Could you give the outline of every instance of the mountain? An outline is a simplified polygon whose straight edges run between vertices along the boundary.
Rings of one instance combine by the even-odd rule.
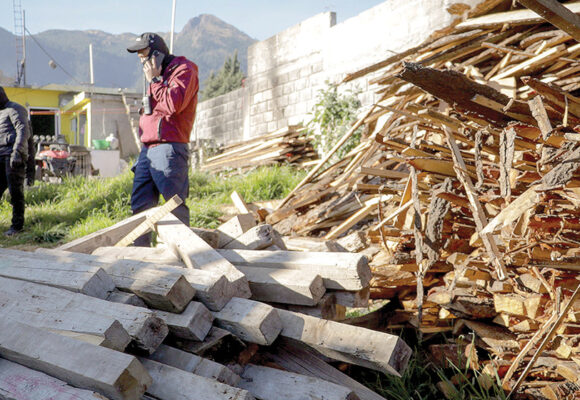
[[[93,45],[93,62],[95,87],[122,87],[140,91],[142,87],[142,75],[140,65],[135,54],[127,53],[126,48],[138,34],[126,33],[116,35],[96,30],[79,31],[61,30],[48,30],[27,38],[26,59],[26,81],[27,85],[66,84],[86,84],[89,80],[89,44]],[[233,55],[236,49],[243,71],[247,71],[247,47],[256,41],[233,26],[212,15],[204,14],[189,20],[182,30],[174,35],[174,54],[186,56],[198,65],[201,85],[214,69],[215,72],[222,67],[226,57]],[[0,80],[6,83],[6,76],[11,77],[13,82],[16,75],[16,48],[17,38],[5,29],[0,28],[0,54],[4,55],[0,60]],[[163,37],[169,46],[169,32],[156,32]],[[51,58],[58,65],[53,69],[49,64]]]

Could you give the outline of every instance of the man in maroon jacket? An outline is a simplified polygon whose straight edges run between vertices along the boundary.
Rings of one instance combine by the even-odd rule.
[[[139,123],[139,135],[143,146],[138,159],[132,169],[135,175],[131,197],[131,208],[134,214],[138,213],[158,205],[160,193],[167,201],[177,193],[184,203],[174,210],[173,214],[189,226],[189,210],[185,203],[189,190],[188,172],[189,150],[189,142],[195,116],[199,86],[197,65],[185,58],[172,55],[161,37],[154,33],[144,33],[126,50],[132,53],[137,53],[142,63],[145,76],[148,83],[147,96],[144,97],[144,104]],[[150,246],[150,235],[144,235],[133,242],[137,246]]]

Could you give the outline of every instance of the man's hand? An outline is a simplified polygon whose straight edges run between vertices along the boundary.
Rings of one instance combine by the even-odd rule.
[[[162,66],[158,65],[156,60],[154,56],[147,61],[143,64],[143,69],[147,82],[151,82],[153,78],[161,75],[161,72]]]
[[[20,167],[24,165],[24,161],[21,155],[18,151],[13,151],[10,158],[10,167],[12,168],[16,168]]]

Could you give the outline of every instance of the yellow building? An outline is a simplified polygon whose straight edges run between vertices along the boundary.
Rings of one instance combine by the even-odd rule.
[[[19,103],[28,109],[34,135],[39,136],[49,136],[64,135],[69,144],[80,145],[91,148],[94,140],[104,139],[112,133],[119,139],[121,157],[125,158],[138,153],[138,147],[135,135],[131,126],[131,119],[137,120],[134,110],[140,101],[140,95],[136,93],[122,93],[117,89],[59,85],[49,85],[41,87],[14,87],[4,86],[7,95],[10,100]],[[130,117],[127,113],[128,106],[132,112]]]

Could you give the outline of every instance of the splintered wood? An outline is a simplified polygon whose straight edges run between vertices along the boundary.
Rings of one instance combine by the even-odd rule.
[[[369,256],[372,272],[371,299],[399,299],[402,308],[386,323],[391,328],[413,325],[424,334],[449,331],[456,335],[472,333],[476,346],[490,353],[493,362],[479,360],[471,367],[489,371],[497,370],[507,391],[524,398],[542,393],[543,398],[564,398],[560,393],[580,397],[576,373],[554,365],[579,359],[580,302],[573,303],[563,316],[562,309],[578,286],[580,266],[580,97],[579,63],[580,45],[574,39],[579,3],[563,5],[548,1],[521,1],[531,9],[551,9],[542,16],[565,32],[546,22],[531,10],[503,1],[501,11],[469,19],[418,46],[346,77],[345,82],[369,75],[379,100],[357,123],[366,125],[366,135],[358,147],[335,165],[318,165],[266,220],[282,234],[340,240],[341,236],[361,232],[370,245],[361,252]],[[552,340],[540,345],[551,331]],[[555,368],[547,372],[550,358]],[[504,365],[511,364],[509,375]]]
[[[317,154],[305,129],[299,126],[289,126],[272,133],[242,142],[223,146],[218,149],[219,154],[206,159],[201,167],[201,171],[215,172],[224,171],[235,169],[242,171],[246,171],[257,166],[287,163],[299,166],[318,158]]]

